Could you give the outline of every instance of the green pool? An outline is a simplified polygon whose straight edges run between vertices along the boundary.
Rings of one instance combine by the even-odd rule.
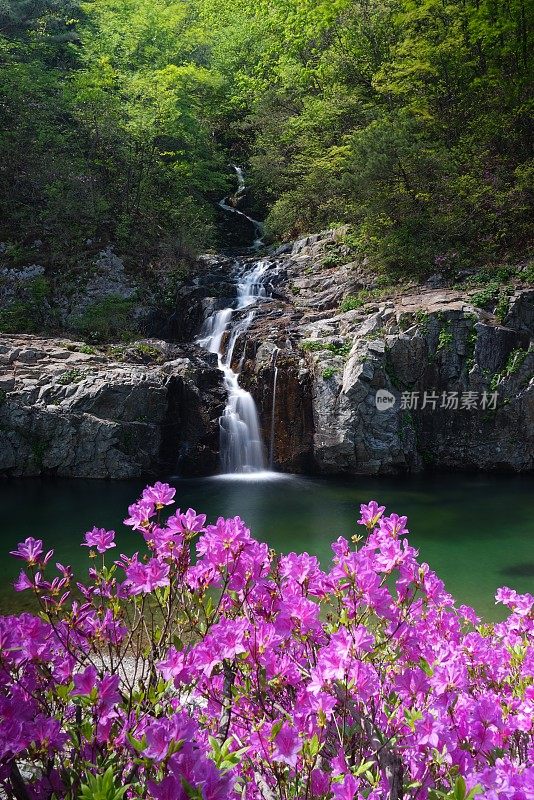
[[[534,591],[534,479],[524,476],[426,475],[402,478],[358,478],[335,480],[283,476],[261,480],[240,480],[221,478],[198,480],[169,479],[177,488],[177,505],[183,508],[191,506],[213,518],[241,514],[256,536],[282,551],[306,551],[317,554],[325,566],[330,556],[330,542],[341,534],[349,538],[356,530],[359,504],[375,498],[391,510],[408,515],[411,543],[420,550],[420,559],[428,562],[444,580],[448,589],[459,601],[470,604],[488,619],[502,618],[502,611],[494,605],[494,591],[503,584],[521,591]],[[32,535],[55,549],[56,560],[71,564],[81,573],[86,567],[87,550],[78,546],[85,531],[93,525],[117,529],[119,546],[115,552],[132,552],[139,547],[138,535],[120,526],[128,508],[145,484],[139,481],[115,482],[75,480],[25,479],[0,482],[0,499],[3,510],[0,543],[3,556],[0,562],[0,609],[3,613],[25,607],[25,595],[15,595],[10,588],[21,564],[7,554],[21,538]]]

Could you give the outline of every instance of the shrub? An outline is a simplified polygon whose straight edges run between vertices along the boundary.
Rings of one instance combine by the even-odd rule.
[[[308,352],[315,352],[328,351],[337,356],[341,356],[346,357],[350,352],[352,345],[350,341],[344,341],[335,343],[333,342],[324,342],[320,340],[305,340],[300,343],[300,348]]]
[[[49,312],[48,299],[51,292],[49,283],[45,277],[39,276],[28,282],[18,297],[11,302],[8,306],[0,311],[0,332],[7,333],[37,333],[46,323],[51,321],[48,317]]]
[[[31,303],[17,300],[13,302],[6,308],[0,311],[0,332],[12,334],[17,333],[37,333],[39,324],[34,315],[34,310]]]
[[[85,312],[74,319],[71,324],[74,330],[85,337],[97,342],[106,341],[115,338],[130,340],[134,335],[132,321],[132,311],[136,301],[116,296],[110,296],[89,306]]]
[[[57,382],[62,385],[68,385],[72,383],[79,383],[84,377],[85,373],[81,370],[74,368],[68,370],[63,373],[58,377]]]
[[[30,536],[12,554],[26,563],[15,589],[34,593],[41,614],[0,617],[1,660],[0,679],[0,781],[9,800],[22,797],[74,800],[90,797],[219,800],[298,800],[409,800],[475,797],[526,800],[533,780],[532,665],[533,596],[500,588],[495,598],[511,609],[506,623],[482,626],[473,609],[456,605],[442,583],[407,542],[406,517],[389,514],[374,501],[362,506],[360,522],[368,537],[338,538],[333,544],[333,561],[325,570],[308,553],[279,556],[252,537],[239,516],[206,526],[206,517],[191,510],[164,515],[176,492],[169,485],[157,483],[130,507],[125,524],[136,531],[149,552],[110,560],[115,532],[94,528],[84,536],[92,563],[87,581],[76,584],[70,568],[59,564],[50,576],[53,553]],[[191,543],[196,542],[196,561],[191,560]]]
[[[445,326],[440,330],[438,338],[437,351],[450,350],[453,343],[453,334],[449,326]]]

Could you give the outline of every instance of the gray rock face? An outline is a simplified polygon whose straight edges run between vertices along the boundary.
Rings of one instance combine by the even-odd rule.
[[[427,285],[385,295],[344,313],[340,311],[341,298],[372,287],[374,280],[360,263],[332,265],[325,253],[340,237],[333,231],[296,242],[290,255],[277,254],[284,264],[285,283],[278,287],[278,296],[263,303],[247,336],[243,381],[260,406],[265,442],[270,440],[273,422],[273,366],[262,354],[278,347],[278,412],[274,412],[274,464],[295,471],[314,469],[320,473],[387,474],[434,469],[529,471],[534,468],[534,290],[518,288],[512,297],[504,326],[489,313],[473,307],[466,292]],[[385,405],[377,401],[377,392],[388,400]]]
[[[196,474],[210,473],[216,469],[218,444],[218,420],[223,404],[223,394],[216,369],[196,352],[186,352],[162,342],[141,343],[140,354],[149,348],[157,363],[125,363],[98,353],[84,353],[79,343],[23,337],[3,337],[0,342],[0,475],[50,475],[98,478],[129,478],[172,470]]]

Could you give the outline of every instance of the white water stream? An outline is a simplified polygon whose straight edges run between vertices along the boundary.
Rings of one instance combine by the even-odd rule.
[[[227,392],[227,403],[220,421],[220,458],[222,472],[226,474],[256,474],[268,470],[257,409],[251,394],[239,385],[239,375],[245,355],[245,347],[236,372],[232,367],[234,350],[237,340],[248,330],[254,315],[253,306],[262,298],[268,296],[265,285],[269,263],[263,260],[238,259],[235,264],[236,300],[235,307],[229,307],[215,312],[206,319],[197,342],[208,351],[217,354],[219,367],[224,377],[224,385]],[[261,246],[262,225],[228,203],[228,198],[224,198],[219,204],[224,210],[244,216],[253,224],[256,237],[252,248]],[[237,198],[246,190],[242,170],[234,166],[238,179]],[[247,314],[238,314],[237,321],[233,321],[235,313],[251,307]],[[229,335],[227,345],[223,347],[223,337],[227,331]]]
[[[268,266],[267,262],[259,260],[237,278],[237,305],[235,310],[231,307],[225,308],[209,316],[203,326],[198,343],[210,352],[217,354],[219,369],[223,372],[225,388],[227,392],[227,403],[220,421],[220,454],[222,473],[252,473],[266,470],[267,466],[256,405],[251,395],[239,385],[239,372],[244,356],[244,350],[237,372],[232,367],[233,356],[236,343],[241,335],[245,334],[253,319],[252,307],[248,314],[242,315],[232,325],[232,319],[235,312],[253,306],[259,298],[266,296],[266,291],[262,281]],[[225,331],[229,332],[228,344],[225,348],[221,345]]]
[[[255,238],[250,250],[257,250],[263,245],[263,224],[259,221],[254,219],[243,212],[234,205],[229,202],[232,196],[228,196],[219,201],[219,207],[226,212],[236,214],[247,220],[253,226]],[[240,167],[234,165],[233,168],[236,173],[238,181],[238,188],[233,198],[237,200],[242,197],[246,189],[243,171]]]

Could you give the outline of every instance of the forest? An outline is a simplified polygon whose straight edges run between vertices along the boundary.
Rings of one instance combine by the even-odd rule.
[[[533,162],[529,120],[532,47],[528,38],[533,6],[520,0],[223,0],[2,0],[0,7],[0,110],[0,238],[3,258],[14,264],[28,263],[36,247],[47,269],[58,271],[111,244],[133,264],[172,263],[217,245],[216,201],[233,187],[232,163],[245,166],[256,216],[264,218],[271,243],[340,224],[349,224],[351,246],[375,269],[396,276],[422,277],[437,270],[453,275],[467,268],[493,268],[527,258]]]

